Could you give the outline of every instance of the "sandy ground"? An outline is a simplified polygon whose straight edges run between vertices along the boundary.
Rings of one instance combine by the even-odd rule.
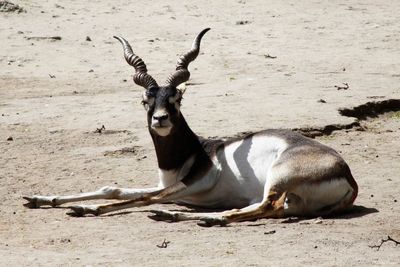
[[[36,194],[67,194],[94,190],[106,185],[130,187],[149,187],[158,184],[155,154],[146,128],[145,115],[140,104],[141,89],[131,81],[132,69],[124,62],[120,45],[111,36],[119,34],[127,38],[147,64],[150,73],[161,83],[174,68],[177,55],[188,49],[194,36],[206,26],[213,29],[204,37],[201,56],[191,65],[192,78],[184,99],[183,112],[194,131],[203,136],[230,136],[238,132],[277,128],[318,127],[330,124],[348,124],[356,119],[338,115],[339,107],[353,107],[370,101],[400,98],[400,3],[396,1],[267,1],[128,1],[16,1],[26,12],[0,12],[0,193],[2,205],[0,212],[0,266],[59,266],[63,265],[122,266],[142,265],[147,266],[296,266],[300,265],[319,266],[398,266],[400,262],[400,247],[391,242],[384,243],[380,249],[370,247],[389,235],[396,240],[400,240],[400,179],[400,113],[392,112],[362,122],[365,131],[341,131],[317,139],[337,149],[349,163],[360,188],[355,210],[349,215],[319,220],[262,220],[223,227],[201,228],[193,222],[174,223],[156,222],[147,218],[146,208],[100,217],[73,218],[66,215],[66,209],[24,209],[22,196]],[[167,248],[158,248],[164,239],[170,242]],[[344,83],[348,83],[349,90],[336,90]],[[94,133],[103,125],[107,128],[103,134]],[[171,205],[157,208],[186,209]],[[45,38],[59,36],[62,40]]]

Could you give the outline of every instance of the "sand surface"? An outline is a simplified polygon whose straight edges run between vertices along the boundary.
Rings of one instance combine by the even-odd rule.
[[[356,118],[341,116],[337,109],[354,107],[368,102],[400,98],[400,3],[396,1],[191,1],[119,1],[12,1],[27,12],[0,12],[0,193],[2,205],[0,212],[0,266],[165,266],[373,266],[398,266],[400,262],[400,247],[393,242],[385,242],[380,249],[370,248],[389,236],[400,241],[400,116],[399,112],[391,112],[361,122],[364,132],[352,129],[318,137],[320,141],[337,149],[348,162],[360,188],[354,212],[337,218],[302,220],[263,220],[230,225],[226,227],[200,228],[194,222],[168,223],[149,220],[146,207],[108,216],[75,218],[66,215],[66,209],[25,209],[22,196],[36,194],[69,194],[94,190],[106,185],[143,188],[157,185],[157,168],[153,146],[147,131],[145,113],[140,104],[141,88],[133,84],[131,77],[133,70],[124,61],[120,45],[111,36],[120,34],[129,40],[137,53],[144,59],[152,76],[161,84],[174,69],[177,56],[188,49],[194,36],[205,27],[213,28],[203,39],[201,56],[191,65],[191,78],[181,110],[194,131],[203,136],[232,136],[239,132],[276,128],[320,127],[332,124],[345,125],[354,122]],[[155,208],[185,209],[174,204]],[[337,90],[344,82],[350,86],[347,90]],[[165,240],[170,242],[167,248],[157,248]],[[103,134],[95,133],[103,124],[106,130]]]

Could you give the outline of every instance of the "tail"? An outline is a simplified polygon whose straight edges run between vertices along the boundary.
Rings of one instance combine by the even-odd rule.
[[[354,202],[358,194],[358,187],[357,183],[352,175],[350,168],[347,166],[346,165],[347,169],[345,178],[353,189],[352,196],[349,200],[348,202],[348,206],[351,206]]]

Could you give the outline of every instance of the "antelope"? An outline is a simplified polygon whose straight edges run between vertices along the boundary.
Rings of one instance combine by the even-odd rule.
[[[154,144],[158,163],[159,183],[157,187],[142,189],[122,188],[107,186],[92,192],[63,196],[40,196],[24,197],[28,202],[23,205],[29,208],[38,208],[44,206],[56,207],[63,204],[72,202],[99,199],[114,199],[122,201],[107,204],[95,205],[71,205],[69,215],[76,216],[92,215],[96,216],[129,208],[145,206],[158,203],[176,203],[199,208],[210,208],[209,212],[186,212],[162,210],[151,210],[151,218],[158,220],[174,221],[197,220],[199,225],[209,226],[218,225],[223,226],[229,223],[268,218],[281,218],[290,216],[311,217],[332,215],[351,207],[358,193],[358,187],[346,162],[336,151],[316,141],[289,130],[271,129],[249,134],[241,138],[229,140],[210,140],[199,137],[191,130],[180,110],[183,92],[182,85],[189,80],[190,74],[187,66],[198,57],[202,37],[210,28],[206,28],[197,35],[190,50],[178,58],[175,72],[167,78],[165,85],[159,86],[153,77],[148,74],[144,61],[134,53],[128,41],[121,37],[113,36],[122,44],[125,60],[136,70],[133,79],[136,84],[144,88],[142,103],[147,113],[148,129]]]

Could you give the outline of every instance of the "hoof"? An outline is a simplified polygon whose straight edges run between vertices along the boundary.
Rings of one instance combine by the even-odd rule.
[[[221,218],[207,218],[199,219],[202,221],[198,223],[199,226],[204,227],[208,227],[217,226],[225,227],[228,223],[228,221],[223,217]]]
[[[70,206],[72,207],[68,207],[72,210],[69,212],[67,212],[67,215],[74,217],[83,217],[85,213],[84,212],[84,208],[79,206]]]
[[[23,204],[25,207],[33,209],[35,208],[39,208],[42,206],[47,206],[56,207],[57,205],[56,203],[57,197],[53,196],[33,196],[31,197],[22,197],[29,202]]]
[[[91,214],[95,216],[98,216],[99,214],[98,210],[95,208],[88,207],[84,206],[70,206],[71,211],[66,213],[68,214],[67,215],[74,217],[82,217],[88,214]]]
[[[28,202],[23,204],[23,206],[24,206],[31,209],[39,208],[38,202],[36,197],[24,197],[22,198],[28,201]]]
[[[177,222],[178,220],[178,214],[171,212],[167,211],[155,210],[150,210],[151,213],[153,213],[153,215],[149,215],[148,217],[156,221],[162,221],[173,222]]]

